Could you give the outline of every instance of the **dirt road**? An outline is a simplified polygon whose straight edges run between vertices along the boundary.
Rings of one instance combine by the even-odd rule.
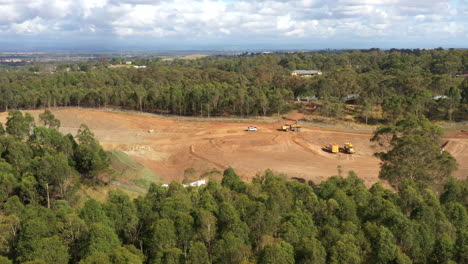
[[[351,170],[355,171],[359,177],[363,178],[368,186],[378,181],[379,160],[373,156],[374,150],[369,140],[371,136],[370,132],[361,132],[349,130],[334,130],[304,125],[301,133],[277,131],[283,121],[271,123],[252,120],[251,124],[231,121],[220,122],[186,118],[170,118],[147,114],[129,114],[121,112],[110,112],[101,110],[75,109],[52,110],[55,116],[62,121],[62,132],[74,134],[81,123],[87,124],[92,130],[105,149],[120,149],[162,177],[164,181],[182,180],[185,168],[194,168],[200,173],[216,168],[221,170],[231,166],[245,181],[267,169],[286,174],[290,177],[300,177],[317,183],[338,173],[339,168],[345,173]],[[467,178],[468,172],[468,136],[451,135],[448,139],[450,142],[446,149],[455,156],[460,164],[460,168],[454,175]],[[333,141],[341,145],[347,140],[352,141],[356,149],[356,154],[329,154],[320,148]],[[258,132],[244,131],[249,124],[258,127]],[[6,114],[1,113],[0,122],[4,122]],[[30,111],[36,118],[41,111]]]

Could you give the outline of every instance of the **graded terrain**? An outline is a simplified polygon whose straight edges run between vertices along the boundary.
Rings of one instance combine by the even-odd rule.
[[[379,160],[372,155],[376,150],[370,141],[371,131],[340,130],[318,127],[308,123],[302,123],[302,132],[285,132],[278,130],[287,120],[268,119],[262,120],[204,118],[170,117],[141,113],[72,108],[52,110],[54,115],[62,121],[61,132],[75,134],[81,123],[87,124],[105,149],[123,151],[148,169],[153,171],[166,183],[173,180],[182,181],[186,168],[194,168],[197,175],[214,169],[222,170],[231,167],[245,180],[249,180],[257,174],[267,169],[286,174],[290,177],[298,177],[318,183],[334,175],[340,170],[345,174],[352,169],[369,186],[378,181]],[[459,168],[454,175],[459,178],[466,178],[468,171],[468,134],[460,131],[450,131],[444,139],[448,144],[444,147],[458,160]],[[322,147],[329,143],[336,143],[341,146],[348,140],[354,144],[357,153],[351,155],[342,153],[334,154],[323,151]],[[249,125],[258,127],[258,131],[245,131]],[[5,123],[6,113],[0,113],[0,122]],[[29,111],[38,120],[39,110]]]

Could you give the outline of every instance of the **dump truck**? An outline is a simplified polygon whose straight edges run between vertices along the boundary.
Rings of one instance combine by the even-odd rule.
[[[294,131],[299,132],[301,131],[301,126],[298,124],[284,124],[282,127],[282,131],[286,131],[286,132],[290,131]]]
[[[343,150],[344,152],[350,154],[354,154],[355,152],[353,145],[351,142],[347,141],[348,142],[345,142]]]
[[[338,153],[340,149],[339,148],[338,144],[335,143],[331,143],[329,144],[325,147],[327,151],[328,151],[332,153]]]

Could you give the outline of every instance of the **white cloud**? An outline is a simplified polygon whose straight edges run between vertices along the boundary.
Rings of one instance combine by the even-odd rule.
[[[120,37],[136,36],[141,37],[166,37],[175,40],[182,38],[202,39],[207,36],[214,38],[232,37],[246,39],[253,39],[257,38],[270,39],[286,38],[309,39],[337,37],[350,39],[376,36],[397,39],[412,34],[429,39],[445,34],[450,37],[466,38],[468,31],[468,1],[434,0],[334,0],[327,1],[313,0],[255,0],[251,1],[199,0],[193,1],[179,0],[0,0],[0,8],[2,12],[0,19],[0,28],[3,33],[23,35],[28,34],[53,34],[57,35],[79,33],[98,37],[102,35]]]
[[[23,23],[16,23],[12,24],[12,27],[14,31],[19,33],[26,34],[37,34],[43,32],[47,30],[47,27],[42,19],[38,17],[36,17],[36,18],[22,22]]]

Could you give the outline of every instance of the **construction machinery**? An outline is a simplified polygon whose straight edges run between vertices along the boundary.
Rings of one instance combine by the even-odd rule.
[[[331,153],[338,153],[340,149],[339,148],[338,144],[334,143],[331,143],[329,144],[324,148]]]
[[[282,131],[286,131],[286,132],[290,131],[294,131],[299,132],[301,131],[301,127],[300,125],[296,123],[297,124],[284,124],[281,129]]]
[[[351,142],[347,141],[348,142],[345,142],[343,150],[344,152],[350,154],[354,154],[355,152],[353,145]]]

